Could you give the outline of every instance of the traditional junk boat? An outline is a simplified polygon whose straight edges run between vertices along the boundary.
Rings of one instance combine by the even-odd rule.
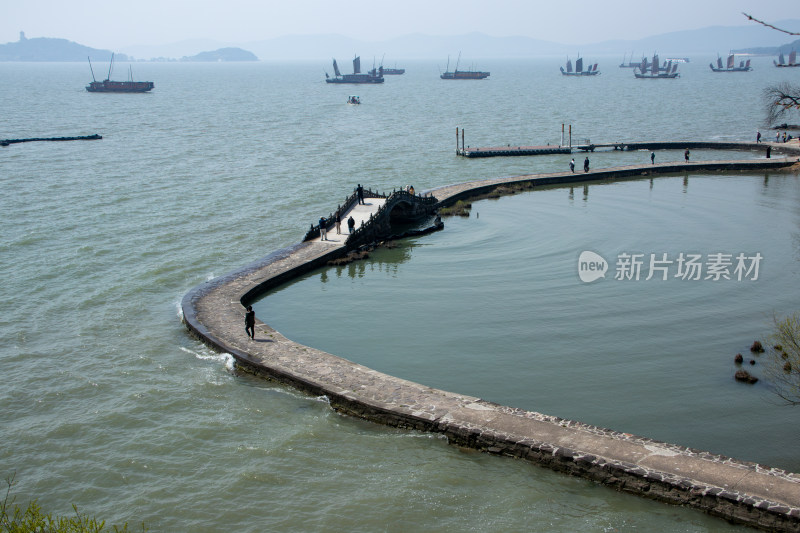
[[[383,68],[383,74],[386,75],[401,75],[405,73],[405,69],[401,68]]]
[[[396,64],[394,68],[388,68],[384,67],[383,70],[383,74],[386,75],[401,75],[405,73],[405,69],[403,68],[398,68],[397,69]],[[382,56],[381,65],[382,66],[383,64],[383,58]]]
[[[572,65],[571,60],[568,59],[566,66],[566,72],[564,67],[559,67],[563,76],[591,76],[599,74],[599,71],[597,70],[598,64],[590,65],[585,72],[583,69],[583,59],[579,56],[575,63],[575,71],[572,70]]]
[[[633,68],[637,67],[641,65],[641,62],[636,62],[632,61],[633,56],[632,52],[630,60],[626,62],[626,55],[624,55],[622,63],[619,66],[619,68]]]
[[[744,72],[751,71],[752,67],[750,66],[751,60],[743,61],[742,60],[738,66],[735,65],[735,58],[734,54],[730,54],[727,58],[727,62],[725,67],[723,67],[722,59],[718,55],[716,68],[713,63],[708,64],[713,72]]]
[[[112,53],[108,76],[104,81],[100,82],[96,81],[91,64],[91,61],[89,57],[90,70],[92,73],[93,81],[85,89],[90,92],[104,92],[127,93],[142,93],[150,91],[154,88],[154,83],[150,81],[137,82],[132,80],[132,70],[129,66],[129,81],[111,81],[110,79],[113,66],[114,54]]]
[[[792,50],[789,55],[789,62],[787,63],[782,52],[779,55],[778,62],[773,61],[776,67],[800,67],[800,63],[797,63],[796,56],[796,51]]]
[[[677,72],[678,64],[674,64],[669,60],[664,66],[660,66],[658,54],[654,54],[652,64],[648,65],[646,57],[643,59],[641,64],[634,69],[634,74],[636,78],[647,79],[673,79],[679,77],[679,73]]]
[[[459,71],[458,66],[460,62],[460,58],[461,54],[459,52],[459,55],[455,70],[452,72],[449,71],[449,57],[448,62],[445,72],[440,75],[440,79],[451,80],[465,80],[484,79],[490,76],[490,72],[469,70],[467,71]]]
[[[367,73],[361,73],[360,68],[360,57],[356,56],[353,61],[353,74],[341,74],[335,59],[333,59],[333,65],[335,77],[331,78],[326,71],[326,83],[372,84],[384,82],[383,73],[383,67],[374,68]]]

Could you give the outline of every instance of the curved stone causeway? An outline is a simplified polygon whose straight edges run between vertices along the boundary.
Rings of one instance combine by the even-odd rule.
[[[689,505],[724,519],[770,530],[800,531],[800,475],[781,470],[629,434],[502,405],[400,379],[288,339],[263,322],[256,322],[256,341],[248,340],[243,327],[244,306],[271,290],[348,252],[344,243],[315,239],[284,248],[226,275],[203,284],[189,291],[182,300],[183,321],[190,332],[215,349],[232,355],[238,367],[268,379],[277,380],[314,395],[325,396],[336,411],[392,426],[444,434],[450,443],[500,455],[516,457],[571,475],[578,475],[616,489],[675,504]],[[564,173],[519,176],[456,184],[426,192],[438,198],[440,207],[509,183],[525,183],[534,190],[542,186],[631,178],[647,175],[679,173],[798,170],[798,157],[735,161],[713,161],[617,167],[576,174]]]

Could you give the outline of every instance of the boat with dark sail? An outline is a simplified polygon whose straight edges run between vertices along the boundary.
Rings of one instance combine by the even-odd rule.
[[[106,79],[101,82],[96,81],[93,71],[90,58],[89,59],[90,70],[92,74],[93,80],[86,88],[87,91],[92,92],[134,93],[142,93],[150,91],[155,87],[153,81],[133,81],[132,76],[132,70],[129,65],[129,81],[110,81],[114,60],[114,54],[112,53],[108,76]]]
[[[583,59],[579,56],[575,63],[575,70],[572,69],[572,63],[569,58],[566,65],[566,72],[564,67],[559,67],[563,76],[592,76],[600,73],[597,69],[598,65],[597,63],[588,66],[587,70],[583,71]]]
[[[751,64],[751,60],[747,58],[746,62],[742,60],[737,67],[735,63],[735,54],[729,54],[726,65],[724,67],[721,57],[718,56],[716,68],[713,63],[708,64],[713,72],[747,72],[752,70]]]
[[[662,67],[660,64],[658,55],[654,53],[652,63],[648,64],[647,59],[643,58],[642,63],[634,69],[634,74],[637,79],[674,79],[679,77],[678,68],[678,64],[668,60]]]
[[[788,64],[785,60],[784,55],[782,52],[779,54],[779,58],[777,62],[773,61],[773,62],[776,67],[800,67],[800,63],[797,62],[796,51],[792,50],[789,55],[789,59]]]
[[[367,73],[361,73],[360,62],[360,56],[356,56],[353,61],[353,74],[341,74],[337,64],[336,59],[333,59],[334,77],[330,77],[326,71],[326,83],[372,84],[384,83],[383,72],[383,67],[374,68]]]
[[[469,80],[484,79],[490,76],[490,72],[470,70],[465,71],[461,70],[458,70],[461,54],[459,54],[455,70],[452,72],[449,71],[449,56],[446,69],[444,73],[440,74],[440,79],[451,80]]]

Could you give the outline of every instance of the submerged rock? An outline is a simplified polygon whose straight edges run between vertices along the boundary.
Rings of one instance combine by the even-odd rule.
[[[744,382],[752,384],[757,382],[758,378],[752,375],[745,370],[739,370],[735,373],[734,378],[738,381]]]
[[[761,343],[762,342],[755,340],[757,341],[754,341],[750,348],[750,351],[756,353],[763,353],[764,349]]]

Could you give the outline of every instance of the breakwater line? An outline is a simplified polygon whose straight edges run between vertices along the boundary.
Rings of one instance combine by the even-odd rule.
[[[92,134],[94,135],[84,136],[61,137],[39,138],[4,139],[0,141],[0,146],[8,146],[12,144],[29,142],[48,141],[64,141],[87,140],[101,140],[102,136],[98,134]]]
[[[335,410],[381,423],[443,434],[451,443],[492,453],[522,458],[556,470],[582,476],[618,489],[673,503],[686,504],[727,519],[771,529],[796,530],[800,524],[800,477],[796,474],[576,422],[504,406],[469,396],[443,391],[384,374],[333,355],[295,343],[262,322],[256,325],[256,341],[251,341],[243,334],[243,306],[266,292],[345,253],[344,244],[310,240],[273,253],[234,272],[193,289],[183,299],[182,306],[187,327],[212,347],[232,354],[240,367],[259,375],[285,382],[309,393],[325,396]],[[701,172],[694,164],[624,167],[574,174],[568,173],[520,176],[452,185],[429,191],[442,203],[506,184],[525,181],[535,186],[577,183],[595,180],[631,179],[647,171],[649,175],[675,172],[676,165],[682,172]],[[788,168],[796,160],[766,160],[747,161],[725,168],[725,172]]]

